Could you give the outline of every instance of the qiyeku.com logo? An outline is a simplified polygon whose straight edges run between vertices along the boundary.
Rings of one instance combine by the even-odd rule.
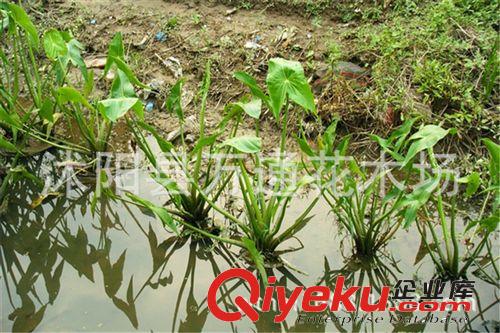
[[[466,296],[471,296],[472,290],[462,294],[459,301],[449,299],[445,300],[435,296],[443,289],[442,285],[437,285],[430,289],[434,297],[430,297],[425,300],[417,300],[399,296],[398,301],[394,301],[396,297],[390,297],[392,287],[388,286],[382,286],[379,291],[379,298],[375,301],[372,292],[372,286],[352,286],[345,289],[345,276],[338,276],[333,290],[327,286],[295,287],[287,298],[287,289],[282,286],[275,286],[276,277],[272,276],[268,277],[268,284],[261,295],[261,286],[256,276],[247,270],[239,268],[232,268],[218,275],[209,288],[207,297],[208,307],[212,314],[221,321],[232,322],[241,320],[244,314],[253,322],[258,321],[260,312],[270,312],[273,303],[277,303],[277,314],[274,318],[275,323],[283,322],[288,316],[292,309],[307,313],[320,313],[328,310],[332,312],[344,311],[349,312],[361,311],[366,312],[416,312],[471,311],[472,304],[471,300],[465,300]],[[248,299],[240,295],[236,296],[233,301],[240,311],[229,312],[220,308],[218,303],[217,294],[222,285],[226,282],[235,279],[241,279],[247,284],[250,294]],[[399,280],[397,286],[396,295],[401,292],[400,283],[408,280]],[[473,281],[467,281],[469,288]],[[404,290],[405,294],[409,290],[405,287]],[[355,301],[357,296],[359,299],[359,303]]]

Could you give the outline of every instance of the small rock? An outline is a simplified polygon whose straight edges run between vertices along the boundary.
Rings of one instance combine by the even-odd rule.
[[[84,60],[85,64],[87,67],[88,68],[97,68],[101,69],[104,68],[107,60],[105,57],[98,57],[100,58],[86,59]]]
[[[335,73],[348,78],[358,78],[362,76],[366,75],[369,73],[369,69],[363,68],[353,63],[344,61],[338,61],[334,66],[333,70],[334,72]]]
[[[109,81],[113,81],[116,75],[114,71],[112,70],[111,70],[106,74],[105,79]]]

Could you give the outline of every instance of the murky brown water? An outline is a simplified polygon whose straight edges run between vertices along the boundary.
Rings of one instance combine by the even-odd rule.
[[[241,260],[237,249],[212,246],[188,240],[180,242],[162,227],[159,222],[132,206],[103,199],[97,204],[95,214],[91,213],[90,204],[93,194],[92,190],[82,193],[75,191],[69,196],[55,198],[33,210],[28,204],[36,197],[26,186],[20,185],[0,226],[1,290],[1,331],[136,331],[215,332],[269,332],[284,331],[305,332],[360,331],[377,332],[402,331],[457,332],[463,325],[450,324],[447,328],[443,324],[391,323],[389,313],[381,313],[382,321],[374,325],[367,320],[370,314],[356,313],[357,317],[344,313],[335,313],[336,323],[330,321],[326,324],[296,324],[297,312],[292,311],[286,322],[280,325],[272,323],[275,312],[262,314],[258,322],[254,323],[247,319],[231,324],[216,319],[208,310],[206,298],[209,285],[218,273],[232,267],[246,267],[247,263]],[[421,240],[416,230],[400,231],[389,246],[388,252],[393,254],[394,260],[381,258],[385,266],[378,265],[371,270],[343,257],[350,254],[347,240],[339,231],[325,204],[318,204],[314,210],[314,219],[298,235],[305,248],[285,255],[287,261],[308,275],[285,268],[273,269],[280,283],[291,289],[296,286],[328,285],[337,274],[344,274],[349,281],[361,285],[370,285],[370,277],[377,276],[377,280],[386,280],[392,287],[398,279],[429,280],[433,274],[433,267],[427,255],[418,265],[414,264]],[[469,314],[474,329],[491,332],[499,330],[499,304],[495,303],[497,288],[471,276],[476,281],[482,315],[478,308]],[[249,295],[244,285],[233,282],[227,288],[228,295],[220,304],[232,309],[231,300],[238,294]],[[304,202],[298,199],[291,206],[287,219],[300,214]],[[151,200],[162,202],[163,198],[149,196]],[[146,188],[144,192],[148,193],[146,176],[142,174]],[[456,313],[454,318],[464,318],[464,313]],[[436,313],[441,319],[447,313]],[[288,246],[296,245],[293,239]]]

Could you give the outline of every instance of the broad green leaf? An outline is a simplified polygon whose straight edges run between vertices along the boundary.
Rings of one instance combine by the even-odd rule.
[[[3,123],[13,127],[14,128],[19,129],[22,125],[17,114],[9,114],[6,109],[4,109],[1,104],[0,107],[0,123]]]
[[[489,167],[490,175],[493,185],[500,185],[500,145],[496,144],[491,140],[486,138],[481,140],[485,145],[489,152],[490,156],[490,163]]]
[[[224,141],[222,145],[226,146],[230,146],[236,149],[241,152],[246,153],[256,153],[260,152],[261,148],[261,139],[257,137],[251,136],[239,136],[241,137],[236,137],[228,139],[229,140]]]
[[[411,136],[409,140],[413,141],[408,150],[408,152],[403,162],[403,166],[405,166],[420,152],[427,149],[432,147],[447,135],[449,131],[435,125],[427,125],[422,127],[418,132]]]
[[[471,222],[467,225],[466,230],[467,231],[471,229],[477,225],[479,225],[482,231],[486,232],[488,234],[494,232],[498,227],[498,225],[500,221],[500,215],[498,211],[497,212],[490,216],[479,221],[475,221]]]
[[[163,222],[163,224],[169,228],[178,235],[179,233],[175,222],[169,212],[164,207],[160,207],[149,201],[141,198],[131,193],[127,193],[128,197],[141,206],[148,209],[153,212],[155,216]]]
[[[124,61],[119,58],[113,57],[111,57],[113,61],[113,62],[119,70],[123,71],[123,72],[127,77],[130,82],[135,85],[144,89],[150,90],[149,89],[151,88],[139,81],[133,72]]]
[[[107,58],[106,63],[104,68],[104,72],[103,77],[107,74],[111,67],[114,61],[113,57],[114,58],[119,58],[124,60],[124,49],[122,39],[122,34],[119,32],[114,35],[114,36],[112,40],[109,45]]]
[[[176,82],[176,83],[172,88],[168,97],[166,101],[166,107],[169,112],[174,113],[176,114],[179,119],[179,120],[183,121],[184,119],[184,114],[182,108],[182,90],[183,80],[181,79]]]
[[[93,108],[85,97],[82,96],[79,91],[71,87],[62,87],[57,90],[58,101],[60,103],[64,103],[69,102],[82,104],[83,105],[90,109],[94,109]]]
[[[305,109],[312,112],[316,112],[316,109],[313,95],[304,73],[303,69],[300,63],[295,61],[291,61],[279,58],[270,59],[268,74],[266,80],[269,92],[271,104],[271,108],[276,119],[279,119],[279,115],[287,97]]]
[[[16,146],[10,142],[0,133],[0,148],[7,151],[12,152],[18,152],[18,150]]]
[[[98,102],[97,106],[100,113],[111,122],[115,122],[116,121],[123,116],[132,108],[138,103],[140,103],[139,99],[135,98],[110,98],[112,99],[103,100]]]
[[[75,66],[80,69],[81,72],[83,77],[86,82],[89,80],[89,76],[88,71],[82,56],[81,55],[81,51],[85,49],[84,48],[82,44],[75,39],[73,38],[67,43],[67,47],[68,51],[67,56],[69,60]]]
[[[220,134],[221,133],[215,133],[215,134],[201,138],[197,141],[191,152],[193,155],[197,153],[198,153],[198,151],[204,148],[204,147],[213,145],[216,141]]]
[[[51,29],[46,31],[43,38],[43,43],[45,52],[48,58],[54,61],[58,58],[64,56],[68,53],[68,49],[65,41],[60,33],[55,29]]]
[[[257,98],[254,98],[254,99],[248,102],[238,102],[233,105],[242,109],[241,110],[251,117],[255,119],[259,119],[261,112],[262,104],[262,100]]]
[[[51,123],[55,122],[54,121],[54,103],[50,100],[48,99],[43,102],[42,106],[39,111],[39,114],[42,119],[46,120]]]
[[[257,270],[259,272],[264,283],[267,283],[267,273],[265,269],[264,263],[264,259],[262,255],[258,250],[256,247],[255,242],[250,239],[246,237],[243,237],[242,240],[251,258],[254,263]]]
[[[478,172],[474,172],[469,175],[465,177],[458,179],[458,182],[463,184],[467,184],[466,191],[466,196],[469,197],[475,193],[476,193],[478,189],[481,184],[481,180],[480,176]]]
[[[400,150],[403,146],[406,141],[406,137],[408,136],[412,129],[414,124],[418,118],[412,118],[408,120],[407,120],[397,129],[390,135],[389,139],[394,145],[395,150],[396,152],[400,152]],[[398,140],[395,142],[394,144],[394,140]]]
[[[35,27],[27,14],[24,9],[17,5],[10,3],[9,2],[8,6],[11,15],[14,20],[25,32],[31,45],[38,50],[39,44],[39,40],[38,33]]]
[[[307,140],[301,137],[296,137],[296,140],[302,152],[306,154],[307,156],[311,157],[315,156],[315,154],[314,152],[307,141]]]
[[[267,104],[269,100],[269,98],[262,90],[258,85],[257,81],[250,75],[245,72],[239,71],[234,73],[234,77],[238,80],[246,85],[254,96],[263,101]]]
[[[417,214],[418,210],[427,203],[433,192],[439,184],[439,176],[434,178],[430,179],[415,189],[412,193],[408,194],[405,198],[401,203],[401,207],[405,207],[404,223],[402,227],[407,228],[415,221]]]
[[[130,82],[127,76],[120,70],[118,70],[116,76],[114,80],[111,89],[111,97],[114,98],[124,97],[128,97],[132,98],[137,96],[136,95],[133,85]]]

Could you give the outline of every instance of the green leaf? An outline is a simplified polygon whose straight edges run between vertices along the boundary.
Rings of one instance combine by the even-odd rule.
[[[405,212],[403,228],[408,228],[415,220],[419,209],[426,204],[430,197],[432,193],[436,188],[439,184],[439,176],[426,181],[424,184],[423,184],[418,187],[411,193],[407,195],[401,202],[401,207],[406,207]]]
[[[12,152],[18,152],[18,150],[16,146],[10,142],[0,133],[0,148],[7,151]]]
[[[271,108],[277,120],[287,97],[305,109],[312,112],[316,112],[314,97],[310,87],[305,77],[303,69],[300,63],[295,61],[291,61],[279,58],[270,59],[268,74],[266,80],[269,92],[271,103]]]
[[[65,41],[59,31],[55,29],[51,29],[46,31],[43,38],[43,43],[45,52],[48,58],[54,61],[58,58],[64,56],[68,53],[68,49]]]
[[[27,14],[24,9],[17,5],[10,3],[9,2],[8,6],[11,15],[14,20],[25,32],[32,47],[38,49],[39,45],[39,40],[38,33],[35,27]]]
[[[80,94],[80,92],[75,89],[71,87],[62,87],[57,90],[58,102],[60,103],[64,103],[69,102],[82,104],[83,105],[90,109],[94,109],[93,108],[87,100],[87,99]]]
[[[81,55],[81,51],[85,49],[84,48],[82,44],[75,39],[71,39],[67,44],[67,47],[68,51],[67,56],[69,60],[75,66],[79,68],[86,83],[89,79],[89,75],[84,61]]]
[[[477,225],[479,225],[481,230],[489,234],[495,231],[498,227],[498,225],[500,221],[500,216],[498,210],[497,212],[490,216],[479,221],[475,221],[471,222],[467,225],[466,230],[467,231],[471,229]]]
[[[179,236],[179,233],[175,222],[170,214],[164,207],[160,207],[149,201],[141,198],[131,193],[127,193],[128,197],[138,204],[148,209],[153,212],[155,216],[163,222],[163,224],[169,228]]]
[[[463,184],[467,184],[465,196],[469,197],[475,193],[476,193],[481,184],[481,180],[480,175],[478,172],[474,172],[469,175],[465,177],[458,179],[458,182]]]
[[[122,39],[122,34],[119,32],[114,35],[114,36],[112,40],[109,45],[107,58],[106,63],[104,68],[104,72],[103,76],[106,76],[111,67],[114,62],[114,58],[117,58],[124,59],[124,49]]]
[[[251,117],[255,119],[259,119],[261,112],[262,104],[262,100],[257,98],[254,98],[254,99],[248,102],[238,102],[233,105],[236,107],[238,107],[244,112]]]
[[[11,126],[14,128],[19,129],[22,125],[19,118],[17,114],[9,114],[6,109],[4,109],[1,104],[0,107],[0,123],[3,123]]]
[[[128,66],[125,62],[120,59],[115,57],[111,57],[113,61],[114,64],[116,64],[117,68],[122,71],[127,77],[130,82],[135,85],[144,89],[150,90],[150,88],[139,81],[133,72]]]
[[[222,146],[230,146],[236,149],[241,152],[246,153],[256,153],[260,152],[261,148],[261,139],[257,137],[251,136],[242,136],[240,137],[234,137],[227,140],[223,142]]]
[[[159,134],[155,128],[144,122],[140,121],[136,123],[142,128],[147,131],[154,136],[161,150],[165,153],[169,153],[174,147],[172,143],[166,140]]]
[[[257,249],[255,243],[250,239],[246,237],[243,237],[242,240],[251,258],[254,263],[256,268],[260,274],[262,279],[266,284],[267,282],[267,273],[265,269],[263,256],[262,255]]]
[[[168,97],[166,101],[166,107],[168,111],[176,114],[178,118],[182,121],[184,120],[184,114],[182,108],[182,90],[183,80],[181,79],[176,82],[176,83],[172,88]]]
[[[315,156],[315,154],[314,152],[307,141],[307,140],[301,137],[296,137],[296,140],[302,152],[306,154],[307,156],[311,157]]]
[[[199,139],[193,148],[191,152],[192,155],[197,154],[199,150],[203,149],[204,147],[213,145],[216,141],[220,134],[221,133],[216,133],[214,134],[209,136],[205,136],[205,137]]]
[[[133,86],[130,82],[128,78],[125,74],[125,73],[120,70],[118,70],[115,78],[112,85],[111,90],[111,97],[114,98],[125,97],[129,97],[131,98],[136,97],[136,94]]]
[[[411,136],[409,140],[414,142],[409,146],[408,152],[403,163],[403,167],[407,165],[418,153],[422,151],[432,147],[447,135],[449,131],[435,125],[427,125],[422,127],[418,132]]]
[[[239,71],[234,73],[234,78],[235,78],[246,85],[250,90],[253,95],[257,98],[262,100],[263,101],[267,104],[268,104],[269,98],[262,90],[258,85],[257,81],[250,75],[245,72]]]
[[[113,123],[123,116],[132,108],[138,103],[140,103],[139,99],[135,98],[112,98],[105,100],[99,101],[97,105],[98,109],[103,116]]]
[[[54,104],[51,100],[47,99],[48,100],[45,100],[41,107],[39,111],[39,114],[42,119],[46,120],[51,123],[55,122],[54,121],[54,115],[53,117],[54,111]]]
[[[481,140],[485,145],[489,152],[490,156],[490,163],[489,167],[490,175],[493,185],[500,185],[500,145],[496,144],[491,140],[486,138]]]

